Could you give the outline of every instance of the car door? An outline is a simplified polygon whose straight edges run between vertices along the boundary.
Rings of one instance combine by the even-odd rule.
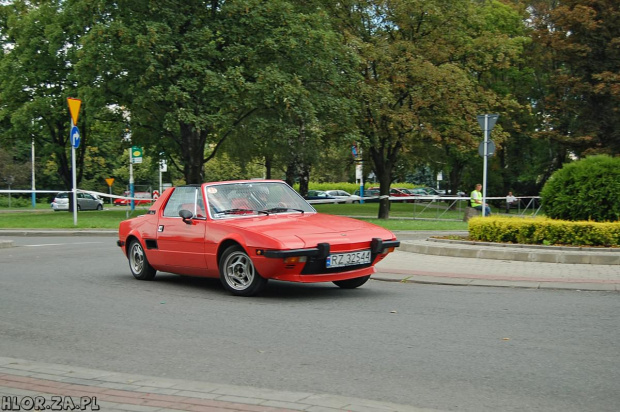
[[[95,200],[93,196],[87,193],[79,193],[81,199],[77,201],[80,202],[81,200],[80,207],[84,210],[93,210],[97,208],[97,206],[98,202]]]
[[[88,200],[85,196],[87,195],[83,193],[77,193],[77,202],[80,210],[86,210],[90,209],[88,202]]]
[[[154,263],[174,273],[193,275],[205,275],[207,267],[205,257],[205,238],[206,222],[203,197],[199,186],[181,186],[176,188],[169,198],[158,219],[157,238],[156,246],[157,250]],[[179,216],[179,211],[183,209],[190,210],[195,216],[186,222]]]

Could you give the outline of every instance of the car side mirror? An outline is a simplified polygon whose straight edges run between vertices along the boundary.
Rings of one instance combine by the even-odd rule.
[[[190,211],[186,209],[183,209],[179,211],[179,216],[182,217],[184,223],[185,222],[187,224],[191,224],[191,221],[193,217],[193,213]]]

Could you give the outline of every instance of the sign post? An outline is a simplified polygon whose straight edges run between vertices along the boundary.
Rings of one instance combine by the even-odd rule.
[[[487,181],[487,169],[488,157],[494,153],[495,147],[493,143],[492,149],[493,153],[489,153],[490,146],[489,145],[489,137],[490,133],[494,127],[497,120],[499,116],[498,114],[486,114],[482,115],[478,115],[477,119],[484,133],[483,149],[480,151],[480,155],[483,156],[483,180],[482,209],[482,216],[485,216],[486,195]]]
[[[113,204],[113,200],[111,196],[112,194],[112,186],[114,182],[115,179],[113,178],[106,178],[105,180],[109,187],[110,201],[111,206]]]
[[[75,149],[79,147],[80,141],[80,136],[79,131],[76,125],[78,120],[80,107],[81,107],[81,100],[69,97],[67,99],[71,117],[70,139],[71,143],[72,171],[72,193],[73,215],[74,226],[77,226],[77,213],[76,170]]]
[[[135,211],[135,203],[134,199],[135,193],[135,187],[133,173],[133,163],[137,164],[142,163],[143,159],[143,148],[138,146],[132,146],[130,149],[130,164],[129,168],[130,174],[130,197],[132,198],[130,201],[130,207],[131,211]]]

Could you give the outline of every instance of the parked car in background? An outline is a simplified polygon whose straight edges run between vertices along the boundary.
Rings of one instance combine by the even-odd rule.
[[[117,243],[128,260],[131,273],[138,280],[152,280],[159,271],[199,277],[219,278],[224,288],[234,296],[251,296],[260,293],[266,286],[269,279],[302,283],[331,282],[343,289],[354,289],[366,283],[375,270],[374,266],[401,244],[392,232],[379,226],[355,219],[319,213],[285,182],[273,180],[214,182],[176,187],[168,190],[150,207],[148,213],[120,223]]]
[[[76,195],[77,199],[77,211],[86,210],[103,210],[104,201],[96,195],[79,191]],[[51,208],[55,211],[68,211],[69,209],[70,198],[73,194],[70,192],[60,192],[55,197],[51,204]]]
[[[359,203],[360,201],[360,196],[358,195],[353,195],[348,193],[348,192],[341,190],[327,190],[326,193],[330,196],[336,198],[338,201],[338,203]]]
[[[307,195],[303,197],[306,200],[324,201],[322,202],[316,202],[319,203],[338,203],[336,198],[329,195],[327,192],[318,190],[309,190]]]
[[[379,198],[380,192],[378,189],[364,189],[363,196],[365,204],[366,203],[370,203],[379,202]],[[354,195],[359,197],[360,195],[360,190],[355,190]]]
[[[441,196],[445,196],[446,193],[445,190],[440,190],[430,187],[425,187],[424,189],[428,194],[432,195]]]
[[[395,198],[402,197],[409,197],[412,195],[409,193],[405,191],[407,190],[400,188],[390,188],[390,197],[397,197]],[[406,199],[402,200],[392,200],[395,202],[412,202],[415,200],[411,199]],[[379,191],[379,187],[374,187],[369,189],[370,190],[375,190]]]
[[[134,205],[139,205],[152,204],[153,200],[150,192],[134,192]],[[131,199],[126,199],[118,198],[114,200],[114,206],[119,206],[130,205]],[[130,192],[126,190],[122,196],[130,197]]]

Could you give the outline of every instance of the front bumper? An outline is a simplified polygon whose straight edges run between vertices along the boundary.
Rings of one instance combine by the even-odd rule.
[[[320,243],[314,248],[295,249],[287,250],[266,250],[262,253],[265,257],[272,258],[284,258],[301,256],[314,257],[321,259],[325,259],[330,253],[330,243]],[[370,247],[372,255],[377,254],[384,253],[386,249],[398,247],[400,246],[400,241],[394,240],[385,241],[380,238],[373,238]]]

